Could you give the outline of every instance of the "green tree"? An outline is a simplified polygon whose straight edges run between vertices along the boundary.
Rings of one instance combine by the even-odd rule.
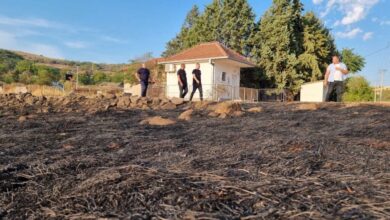
[[[37,75],[36,73],[37,79],[36,77],[35,83],[36,83],[40,85],[50,85],[53,83],[51,82],[58,81],[60,78],[60,72],[58,69],[52,68],[45,66],[37,66]]]
[[[110,77],[110,82],[120,83],[124,82],[124,79],[126,75],[124,72],[115,72],[117,73],[113,73]]]
[[[167,49],[163,54],[165,57],[171,55],[200,43],[205,42],[218,41],[230,48],[247,56],[251,51],[251,47],[252,34],[255,28],[255,16],[252,9],[246,0],[214,0],[211,4],[207,5],[204,12],[200,14],[197,7],[194,7],[189,13],[180,33],[172,40],[167,45]]]
[[[303,36],[303,54],[299,55],[300,70],[304,76],[305,81],[314,81],[318,80],[322,78],[324,73],[331,58],[336,52],[336,47],[334,43],[334,39],[330,33],[329,29],[326,28],[321,20],[312,12],[307,12],[303,17],[303,24],[304,29]]]
[[[103,82],[108,81],[108,77],[107,76],[104,72],[101,71],[97,71],[93,74],[92,79],[93,77],[93,82],[94,84],[98,84]]]
[[[222,0],[213,0],[212,4],[207,5],[204,12],[199,17],[193,26],[189,31],[188,35],[184,42],[185,48],[191,47],[202,42],[209,42],[218,40],[218,33],[220,33],[221,26],[220,24],[221,18],[220,20],[222,9]]]
[[[162,55],[163,57],[167,57],[175,54],[186,48],[190,45],[187,38],[188,38],[189,31],[193,26],[196,22],[200,15],[199,9],[197,5],[194,5],[187,15],[184,23],[181,29],[180,33],[177,34],[176,37],[171,40],[167,43],[166,49],[163,53]]]
[[[16,72],[12,71],[8,71],[7,73],[1,75],[1,81],[5,82],[6,83],[13,83],[18,81],[18,74],[17,76]]]
[[[256,50],[251,52],[253,56],[260,58],[257,62],[264,70],[269,78],[273,79],[278,89],[288,89],[294,96],[299,90],[300,86],[304,81],[304,77],[299,71],[299,62],[298,58],[299,54],[302,50],[299,45],[303,45],[303,42],[294,42],[302,38],[301,37],[300,29],[301,25],[297,23],[301,20],[298,15],[302,12],[302,6],[299,1],[281,0],[274,0],[271,8],[267,10],[261,19],[259,31],[256,37],[259,40],[260,46],[253,48]]]
[[[79,74],[78,78],[78,82],[84,85],[93,85],[94,81],[93,80],[92,74],[91,73],[87,71],[88,72],[86,72],[83,74]]]
[[[361,56],[353,52],[353,49],[345,48],[341,51],[342,62],[346,64],[348,68],[351,73],[355,73],[360,71],[364,68],[365,64],[365,59]]]
[[[25,72],[29,73],[33,74],[32,73],[36,72],[36,70],[33,62],[28,60],[23,60],[21,61],[20,61],[16,64],[15,69],[19,74],[20,72],[20,74]]]
[[[21,74],[19,74],[18,79],[18,81],[24,84],[33,84],[35,80],[34,79],[34,75],[32,73],[28,72],[24,72]]]
[[[0,50],[0,77],[2,74],[6,74],[10,71],[13,71],[16,65],[19,61],[23,60],[23,57],[20,56],[13,52],[1,49]]]
[[[374,94],[373,90],[370,86],[369,83],[364,77],[360,76],[353,76],[355,77],[348,78],[346,84],[346,91],[343,96],[343,101],[351,102],[372,101],[374,98]]]
[[[250,46],[250,40],[251,35],[255,28],[255,21],[254,23],[255,16],[252,9],[246,0],[224,0],[218,22],[220,29],[217,34],[217,40],[225,45],[230,48],[246,56],[249,55],[252,48]]]

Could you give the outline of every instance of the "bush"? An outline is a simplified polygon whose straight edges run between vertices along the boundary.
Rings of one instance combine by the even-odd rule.
[[[364,77],[360,76],[356,76],[348,79],[347,78],[346,87],[346,92],[344,93],[343,100],[349,102],[350,102],[373,101],[374,97],[374,93],[372,88],[370,87],[369,83]]]
[[[103,72],[97,71],[99,72],[96,72],[94,73],[92,79],[93,77],[93,80],[94,84],[98,84],[104,82],[108,81],[107,80],[107,75]]]
[[[8,73],[2,75],[1,80],[2,81],[9,84],[12,83],[16,82],[18,81],[17,76],[18,75],[12,72],[8,72]]]
[[[93,85],[94,83],[92,75],[88,73],[84,73],[86,74],[79,74],[78,79],[79,83],[85,85]]]

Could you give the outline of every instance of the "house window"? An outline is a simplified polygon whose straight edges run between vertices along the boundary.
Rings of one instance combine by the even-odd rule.
[[[222,72],[222,81],[226,81],[226,72]]]

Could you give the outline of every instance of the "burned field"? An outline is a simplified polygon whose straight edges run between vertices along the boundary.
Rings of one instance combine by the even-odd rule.
[[[170,110],[159,110],[131,108],[126,109],[106,108],[101,111],[92,112],[81,109],[70,111],[57,111],[55,106],[45,113],[37,113],[33,107],[26,108],[11,104],[0,107],[0,219],[43,219],[47,218],[68,219],[93,219],[101,217],[111,219],[305,219],[390,219],[390,108],[385,106],[363,105],[350,106],[339,104],[324,104],[306,107],[299,104],[262,103],[255,105],[243,105],[244,110],[261,105],[261,112],[246,112],[236,117],[217,118],[208,116],[207,110],[194,108],[194,113],[189,121],[177,120],[178,115],[192,106],[184,103]],[[175,123],[165,126],[158,126],[139,123],[151,115],[172,119]]]

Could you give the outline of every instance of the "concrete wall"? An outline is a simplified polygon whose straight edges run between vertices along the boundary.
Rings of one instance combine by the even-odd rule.
[[[130,94],[130,93],[134,96],[141,96],[141,86],[140,84],[132,85],[128,83],[125,83],[124,86],[124,93]]]
[[[326,89],[323,85],[323,81],[319,81],[317,82],[313,82],[304,84],[301,86],[300,99],[301,102],[321,102],[325,101]]]

